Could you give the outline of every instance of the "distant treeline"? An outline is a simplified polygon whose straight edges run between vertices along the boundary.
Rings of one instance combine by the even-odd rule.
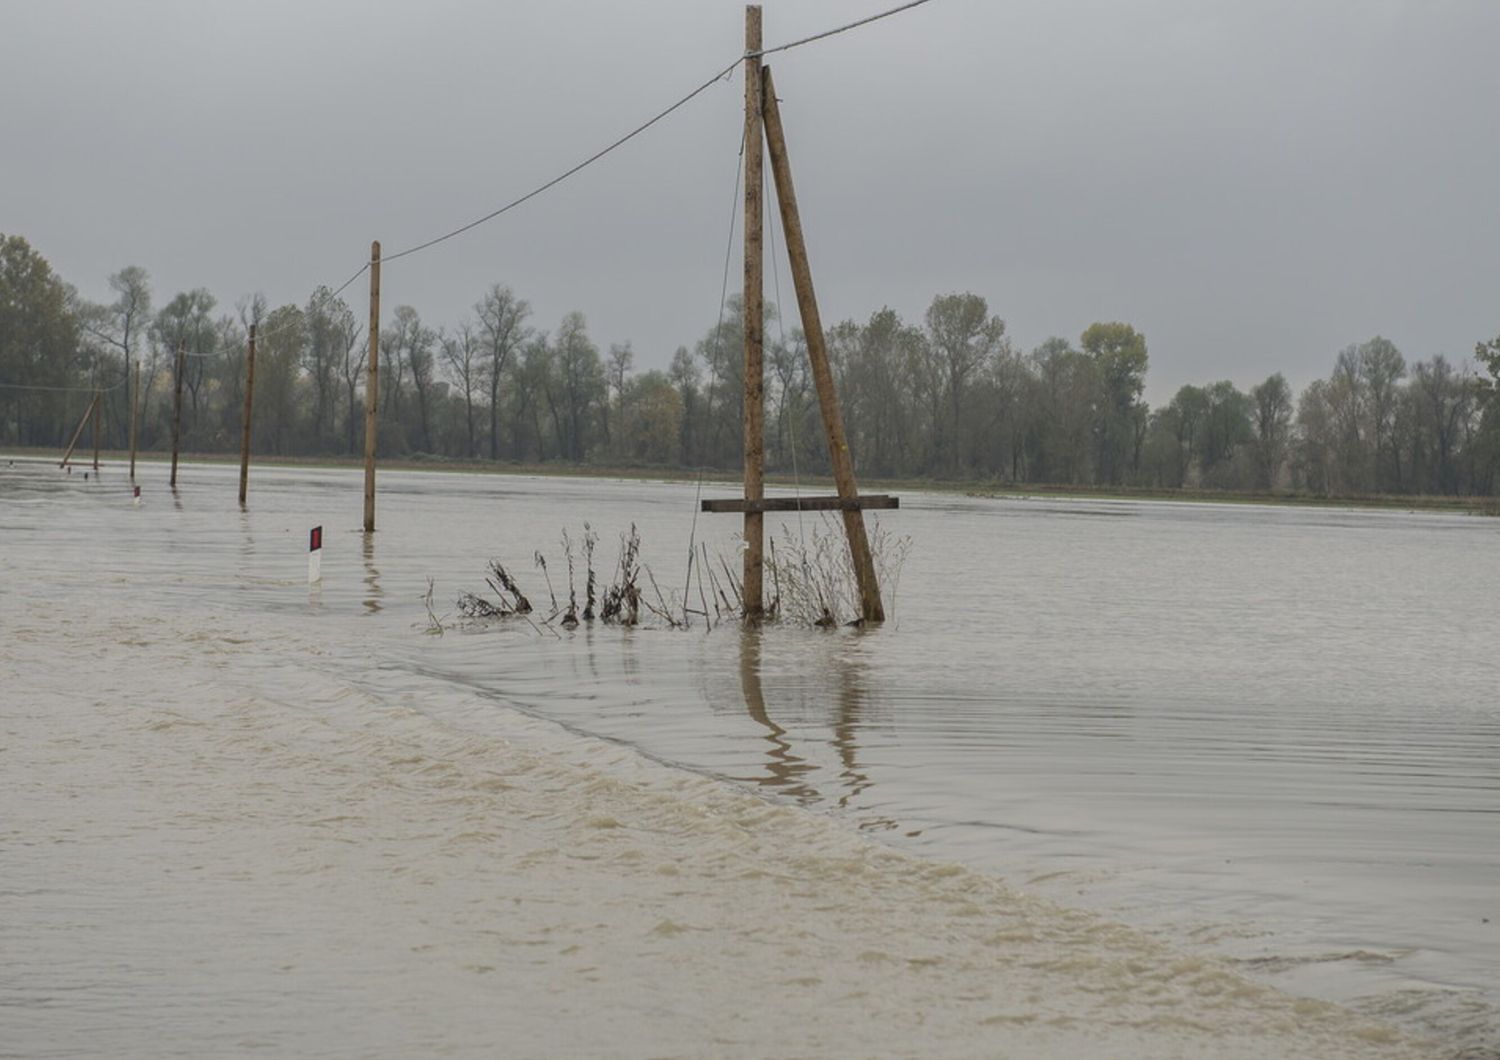
[[[1475,365],[1438,356],[1411,364],[1391,342],[1377,337],[1335,353],[1332,374],[1295,395],[1280,372],[1244,392],[1229,381],[1183,386],[1165,406],[1152,409],[1142,399],[1148,363],[1146,338],[1127,323],[1093,323],[1075,342],[1053,337],[1029,352],[1016,349],[982,297],[967,293],[936,296],[918,324],[884,308],[865,321],[836,323],[827,333],[850,443],[862,475],[987,480],[1011,483],[1301,491],[1316,494],[1495,494],[1500,466],[1500,338],[1477,345]],[[322,288],[303,305],[268,307],[259,295],[227,312],[201,287],[155,305],[147,271],[133,265],[111,276],[112,302],[83,300],[21,237],[0,237],[0,444],[62,446],[98,384],[104,390],[105,445],[126,446],[129,402],[140,397],[142,450],[170,446],[175,350],[185,349],[183,450],[235,453],[240,438],[248,325],[258,325],[253,449],[265,455],[330,455],[362,452],[367,350],[363,314]],[[742,320],[737,302],[691,346],[678,347],[666,370],[637,371],[628,341],[601,352],[576,311],[550,331],[540,329],[524,299],[499,283],[481,292],[469,318],[435,329],[412,306],[396,306],[381,323],[380,444],[382,455],[729,469],[740,466]],[[771,471],[826,472],[827,456],[801,330],[781,323],[771,306],[766,320],[766,450]],[[140,366],[139,396],[126,380]]]

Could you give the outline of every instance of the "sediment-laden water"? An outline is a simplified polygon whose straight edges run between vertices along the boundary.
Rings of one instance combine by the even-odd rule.
[[[1500,523],[1468,516],[1257,507],[909,496],[882,523],[913,543],[882,630],[584,628],[554,636],[517,622],[455,625],[451,601],[502,557],[537,601],[547,592],[529,557],[541,548],[561,591],[559,532],[592,524],[608,569],[618,533],[634,522],[663,591],[681,591],[689,534],[732,557],[734,516],[696,518],[697,485],[383,472],[377,534],[359,534],[361,476],[347,471],[257,470],[248,511],[235,506],[235,469],[188,466],[175,498],[149,465],[139,508],[117,468],[96,479],[21,460],[0,468],[0,685],[6,820],[0,827],[0,1054],[299,1052],[495,1051],[757,1055],[778,1027],[810,1027],[798,1048],[813,1055],[888,1051],[970,1056],[988,1040],[1022,1054],[1156,1055],[1178,1033],[1182,1055],[1353,1055],[1406,1048],[1356,1019],[1278,994],[1328,1000],[1438,1042],[1440,1055],[1493,1055],[1500,1046],[1500,607]],[[306,531],[325,526],[322,584],[306,585]],[[1255,1013],[1267,1024],[1322,1036],[1270,1045]],[[691,943],[742,923],[728,954]],[[778,1011],[757,1013],[742,983],[759,983]],[[425,633],[428,578],[445,634]],[[793,518],[779,532],[799,540],[819,524]],[[848,990],[875,975],[892,997]]]

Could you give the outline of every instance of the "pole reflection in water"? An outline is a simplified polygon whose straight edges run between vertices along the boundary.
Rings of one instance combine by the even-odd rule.
[[[819,793],[803,779],[814,767],[793,752],[785,730],[771,719],[766,708],[762,678],[763,632],[759,626],[748,626],[740,631],[739,667],[742,692],[748,713],[755,722],[766,730],[765,740],[770,745],[765,754],[765,775],[748,778],[754,782],[806,802],[818,801]]]
[[[833,660],[833,670],[838,676],[837,705],[833,723],[833,743],[842,767],[840,774],[843,791],[838,800],[839,808],[845,808],[870,786],[869,776],[860,767],[857,760],[858,745],[856,738],[866,694],[863,682],[864,668],[861,661],[841,653]]]
[[[363,603],[365,610],[371,614],[379,612],[382,607],[381,600],[383,593],[380,584],[380,573],[374,564],[374,533],[364,532],[362,544],[362,557],[365,574],[364,579],[366,593]]]

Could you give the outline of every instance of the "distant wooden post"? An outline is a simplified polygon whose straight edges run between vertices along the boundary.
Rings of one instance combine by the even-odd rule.
[[[91,428],[93,452],[92,468],[96,474],[99,469],[100,433],[100,410],[102,402],[100,389],[96,386],[93,403],[93,409],[91,419]]]
[[[787,249],[838,495],[842,501],[857,502],[858,492],[825,342],[789,163],[785,137],[769,66],[761,73],[765,131]],[[842,511],[865,621],[884,622],[884,610],[861,509],[852,505]]]
[[[185,345],[180,340],[176,357],[174,412],[172,440],[172,453],[171,472],[169,486],[176,488],[179,453],[183,377],[185,369]]]
[[[90,421],[98,401],[97,390],[84,413],[66,449],[59,466],[64,469],[68,464],[71,456],[85,428]]]
[[[252,420],[253,393],[256,351],[256,325],[251,323],[248,330],[247,370],[246,389],[242,421],[242,444],[239,489],[239,504],[246,505]]]
[[[134,485],[137,450],[139,409],[141,400],[140,389],[140,367],[138,363],[134,367],[134,385],[128,393],[130,407],[129,413],[130,480]]]
[[[375,530],[375,470],[378,423],[378,392],[380,265],[380,242],[374,241],[371,246],[369,313],[369,359],[366,392],[365,445],[364,528],[366,534]]]
[[[744,348],[743,394],[743,476],[745,500],[754,502],[764,497],[763,296],[763,203],[762,62],[758,53],[762,46],[762,7],[748,4],[745,13],[745,103],[744,266],[742,309]],[[758,619],[763,613],[763,561],[764,513],[747,508],[744,514],[743,608],[747,618]]]

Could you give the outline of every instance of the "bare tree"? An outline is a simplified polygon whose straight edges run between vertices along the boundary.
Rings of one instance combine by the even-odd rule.
[[[475,440],[475,395],[480,392],[484,365],[481,359],[482,350],[472,324],[465,322],[451,335],[439,334],[443,359],[453,380],[457,383],[464,402],[466,435],[465,456],[472,458],[477,456]]]
[[[490,460],[498,460],[500,392],[502,381],[517,351],[531,335],[531,330],[524,325],[531,309],[526,301],[516,297],[509,287],[494,283],[474,308],[478,317],[478,332],[487,355],[484,367],[484,380],[488,386],[490,403]]]
[[[116,295],[115,301],[105,306],[94,307],[80,319],[85,330],[108,347],[118,350],[123,358],[125,379],[123,390],[125,410],[117,419],[128,429],[129,409],[139,400],[133,391],[133,368],[141,335],[148,328],[151,317],[151,293],[149,275],[143,267],[131,265],[109,277],[109,285]]]

